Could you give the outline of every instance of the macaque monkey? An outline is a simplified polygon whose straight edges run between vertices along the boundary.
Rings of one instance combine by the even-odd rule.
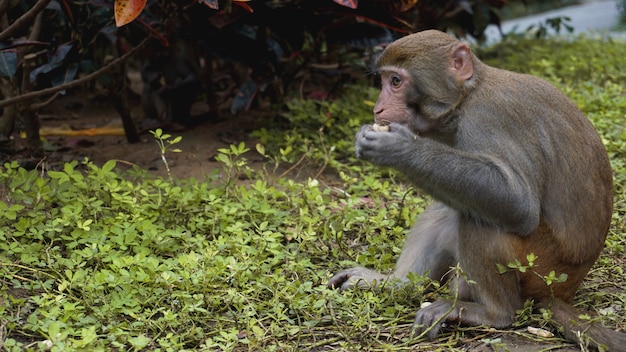
[[[566,338],[583,343],[608,347],[608,351],[626,351],[626,334],[582,321],[570,303],[583,279],[602,251],[612,215],[613,200],[612,173],[604,146],[591,124],[574,103],[552,85],[541,79],[488,66],[479,60],[466,44],[444,33],[431,30],[408,35],[388,45],[376,62],[383,86],[374,110],[376,124],[389,126],[388,131],[373,129],[371,125],[363,126],[356,136],[356,155],[377,165],[396,168],[437,201],[423,212],[410,231],[404,248],[391,275],[385,275],[360,267],[340,271],[329,280],[328,286],[343,289],[380,283],[391,278],[405,280],[410,272],[442,281],[447,280],[447,272],[458,263],[472,284],[461,279],[453,283],[460,294],[458,302],[440,299],[417,311],[414,328],[417,335],[425,332],[433,340],[444,322],[505,328],[512,324],[526,300],[533,299],[537,306],[551,309],[554,320],[563,325]],[[524,265],[530,253],[537,256],[533,269],[541,275],[568,274],[565,282],[551,284],[552,294],[545,282],[532,273],[515,270],[500,273],[497,267],[518,260]]]

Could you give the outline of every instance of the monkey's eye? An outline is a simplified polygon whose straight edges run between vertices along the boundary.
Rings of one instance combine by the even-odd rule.
[[[400,77],[395,75],[394,75],[390,77],[390,82],[393,87],[399,87],[402,81]]]

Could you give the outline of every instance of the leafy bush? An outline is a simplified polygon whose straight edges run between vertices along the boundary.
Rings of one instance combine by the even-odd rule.
[[[235,346],[248,346],[253,349],[286,346],[310,341],[308,336],[340,316],[353,322],[352,311],[332,313],[331,299],[338,294],[323,287],[330,270],[341,264],[349,250],[339,243],[364,242],[370,236],[375,247],[362,253],[358,259],[383,269],[391,268],[402,241],[402,233],[423,201],[416,197],[408,197],[402,203],[403,193],[411,191],[388,187],[389,181],[369,178],[372,192],[369,202],[386,206],[372,209],[359,197],[348,196],[357,180],[350,180],[342,192],[323,187],[315,180],[299,183],[284,179],[277,180],[275,185],[260,179],[248,185],[239,185],[223,175],[216,175],[204,181],[190,179],[171,183],[136,170],[125,175],[115,172],[115,162],[111,161],[100,167],[86,161],[66,164],[62,171],[48,171],[44,174],[19,168],[16,163],[5,165],[0,176],[5,201],[1,202],[0,255],[3,284],[0,293],[0,317],[9,337],[2,342],[8,348],[50,344],[54,350],[160,348],[164,350],[199,349],[229,349]],[[244,167],[245,163],[235,163],[244,147],[222,150],[223,162]],[[393,316],[397,313],[390,301],[386,314]],[[373,305],[362,297],[361,301],[362,310]],[[401,309],[407,315],[414,307]]]
[[[315,176],[328,170],[329,178],[276,178],[248,167],[243,144],[221,150],[218,158],[224,169],[204,179],[173,180],[154,177],[143,170],[120,171],[112,160],[98,167],[89,161],[67,163],[62,170],[26,170],[8,162],[0,170],[0,346],[9,351],[48,349],[54,351],[156,350],[160,351],[221,350],[355,350],[388,349],[453,350],[488,343],[497,346],[499,336],[507,335],[476,328],[448,330],[439,340],[428,342],[412,340],[409,333],[414,314],[422,301],[448,293],[443,289],[425,294],[426,279],[413,277],[411,287],[389,291],[358,290],[339,292],[324,287],[331,273],[356,262],[385,272],[391,270],[404,240],[404,233],[428,201],[394,173],[354,160],[353,137],[356,127],[371,120],[371,111],[376,92],[368,88],[350,87],[350,91],[334,102],[294,100],[280,117],[282,128],[257,131],[263,145],[257,148],[279,167],[287,165],[288,170],[312,164]],[[581,309],[599,312],[598,319],[608,326],[623,328],[626,324],[623,289],[626,202],[625,129],[626,104],[625,75],[617,69],[626,53],[626,46],[610,40],[584,37],[573,41],[520,41],[482,50],[489,63],[543,76],[555,83],[579,104],[599,130],[611,158],[615,179],[615,212],[605,252],[588,277],[575,302]],[[526,309],[520,312],[520,325],[543,321]],[[173,141],[162,145],[163,156]]]

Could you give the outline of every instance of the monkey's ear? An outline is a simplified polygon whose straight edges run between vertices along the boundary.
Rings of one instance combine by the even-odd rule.
[[[459,81],[464,81],[470,79],[473,75],[473,64],[471,52],[470,48],[464,43],[459,43],[453,48],[452,52],[451,65],[451,69]]]

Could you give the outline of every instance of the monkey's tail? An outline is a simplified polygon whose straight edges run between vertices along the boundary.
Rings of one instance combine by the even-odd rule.
[[[626,333],[614,331],[603,326],[597,323],[591,323],[583,321],[579,318],[579,314],[573,306],[560,299],[556,298],[552,303],[551,308],[554,320],[562,325],[565,337],[573,342],[588,346],[598,350],[601,346],[605,351],[614,352],[626,352]]]

